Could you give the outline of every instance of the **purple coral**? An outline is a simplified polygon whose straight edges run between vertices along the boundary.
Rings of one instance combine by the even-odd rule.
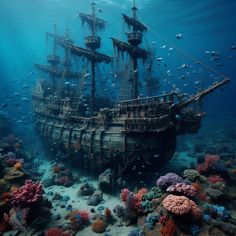
[[[166,191],[169,193],[180,195],[183,195],[189,197],[194,197],[196,194],[196,189],[192,186],[185,183],[176,183],[176,184],[169,186]]]
[[[165,189],[169,187],[170,185],[174,185],[174,184],[183,182],[183,179],[181,177],[174,173],[167,173],[166,175],[162,176],[161,175],[157,181],[157,185],[163,189]]]

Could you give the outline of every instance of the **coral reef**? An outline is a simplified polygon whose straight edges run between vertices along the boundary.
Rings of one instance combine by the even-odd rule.
[[[80,229],[87,224],[88,224],[89,220],[89,213],[86,211],[79,210],[75,210],[71,212],[69,216],[70,222],[71,220],[71,225],[73,229]]]
[[[41,199],[43,194],[43,185],[40,183],[33,183],[32,180],[26,180],[24,185],[17,189],[12,192],[12,203],[16,205],[25,205],[35,203]]]
[[[101,233],[105,232],[106,228],[105,222],[104,221],[99,219],[99,220],[94,221],[92,224],[92,228],[93,232],[97,233]]]
[[[184,178],[193,182],[197,180],[198,179],[200,175],[198,171],[193,169],[186,169],[185,171],[184,169],[183,176]]]
[[[185,215],[189,213],[196,219],[199,219],[201,215],[201,211],[193,201],[184,196],[178,196],[170,194],[164,199],[162,203],[164,208],[168,210],[171,213],[175,215]]]
[[[181,177],[174,173],[167,173],[166,175],[162,176],[161,175],[157,181],[157,186],[158,186],[163,189],[165,189],[169,187],[169,186],[174,184],[183,182],[183,179]]]
[[[177,184],[169,186],[166,191],[169,193],[180,195],[183,195],[189,197],[194,197],[196,194],[196,189],[192,186],[185,183],[177,183]]]

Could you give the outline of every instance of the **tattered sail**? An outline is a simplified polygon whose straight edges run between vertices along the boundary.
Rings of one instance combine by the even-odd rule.
[[[79,16],[81,19],[83,25],[86,22],[89,26],[90,29],[92,29],[95,25],[96,29],[100,29],[101,30],[105,28],[105,25],[106,21],[102,19],[100,19],[91,15],[83,13],[80,13]]]
[[[141,58],[145,59],[148,58],[149,52],[136,46],[137,47],[132,46],[132,45],[127,43],[114,38],[110,38],[112,39],[114,48],[116,48],[118,51],[123,53],[126,52],[133,56],[135,56],[137,58]]]
[[[62,78],[67,77],[65,78],[72,79],[80,79],[81,77],[81,73],[73,72],[66,70],[61,70],[59,71],[58,69],[54,69],[49,66],[38,64],[33,65],[39,70],[43,72],[45,72],[55,76],[55,77]]]
[[[122,14],[125,21],[129,26],[133,26],[133,27],[135,31],[138,30],[142,32],[147,30],[147,27],[139,21],[135,19],[124,14]]]

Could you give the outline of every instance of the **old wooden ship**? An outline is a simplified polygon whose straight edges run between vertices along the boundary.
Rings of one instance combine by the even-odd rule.
[[[195,105],[207,94],[229,82],[227,78],[214,84],[208,88],[190,96],[185,96],[175,91],[158,96],[139,98],[138,60],[144,60],[148,58],[150,52],[138,46],[142,43],[143,32],[147,31],[147,27],[137,19],[137,8],[133,5],[132,16],[123,15],[123,20],[132,30],[127,35],[127,42],[112,38],[113,45],[117,53],[128,55],[131,61],[128,80],[130,84],[129,99],[121,101],[115,104],[106,97],[96,96],[96,66],[101,63],[111,63],[113,58],[97,51],[101,45],[101,38],[97,35],[97,31],[105,27],[106,22],[95,15],[95,4],[92,2],[92,14],[79,13],[79,17],[89,28],[92,34],[85,37],[86,48],[76,46],[69,36],[68,30],[64,36],[58,34],[56,29],[51,33],[46,33],[47,37],[53,39],[53,53],[47,56],[48,66],[36,64],[36,68],[50,75],[51,81],[45,80],[38,80],[33,92],[33,108],[35,115],[35,123],[39,132],[51,147],[59,152],[62,157],[67,158],[77,159],[79,164],[84,168],[100,172],[111,167],[117,175],[136,173],[160,168],[168,162],[175,152],[177,135],[197,132],[199,128],[204,113],[197,111]],[[86,94],[81,94],[83,79],[88,71],[78,73],[72,71],[71,60],[72,56],[85,59],[90,65],[90,91]],[[65,51],[63,60],[57,55],[57,46],[62,47]],[[70,81],[77,81],[76,88],[67,86]]]

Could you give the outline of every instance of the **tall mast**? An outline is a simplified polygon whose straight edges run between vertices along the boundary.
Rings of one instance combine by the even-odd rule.
[[[54,36],[53,45],[53,53],[48,55],[47,60],[49,64],[50,62],[51,66],[51,71],[54,72],[56,69],[56,67],[60,60],[59,56],[56,55],[56,40]],[[51,77],[53,85],[53,89],[55,92],[56,88],[56,83],[55,74],[56,73],[51,73]],[[56,36],[57,27],[55,23],[54,26],[54,33]]]
[[[146,26],[139,21],[138,22],[137,15],[137,8],[134,0],[134,3],[132,9],[132,17],[123,14],[123,18],[125,22],[128,26],[132,26],[132,31],[127,33],[127,39],[128,43],[112,38],[114,48],[116,49],[123,54],[124,52],[128,53],[130,57],[132,62],[131,83],[131,99],[135,99],[138,98],[139,94],[138,87],[138,59],[147,59],[149,54],[149,52],[143,49],[139,48],[139,46],[142,42],[143,32],[147,30]]]
[[[91,15],[83,13],[79,13],[80,19],[81,17],[82,24],[87,23],[90,30],[90,35],[85,37],[85,44],[87,48],[87,49],[80,48],[75,46],[71,47],[72,53],[74,53],[79,56],[84,56],[90,61],[91,69],[91,78],[90,97],[90,107],[92,112],[94,111],[96,106],[95,102],[96,94],[96,76],[95,72],[96,64],[103,62],[110,63],[112,59],[106,55],[97,52],[96,50],[100,48],[101,46],[101,39],[97,34],[97,30],[105,28],[105,21],[96,17],[96,6],[94,2],[93,1],[91,5],[92,11]]]

